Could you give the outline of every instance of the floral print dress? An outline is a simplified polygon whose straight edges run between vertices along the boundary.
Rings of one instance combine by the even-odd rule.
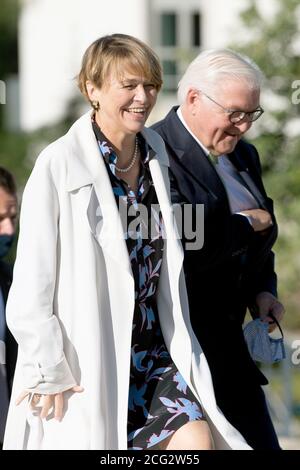
[[[160,325],[156,302],[156,295],[159,279],[164,247],[162,218],[160,214],[156,192],[152,182],[148,164],[154,153],[139,133],[138,137],[141,154],[141,167],[137,193],[133,191],[126,182],[116,176],[115,169],[117,158],[110,143],[93,119],[93,129],[105,162],[119,209],[130,211],[123,226],[135,284],[135,306],[132,329],[130,382],[128,405],[128,450],[141,450],[153,447],[170,436],[183,425],[190,421],[205,419],[202,409],[173,362],[164,342]],[[139,204],[144,208],[138,213]]]

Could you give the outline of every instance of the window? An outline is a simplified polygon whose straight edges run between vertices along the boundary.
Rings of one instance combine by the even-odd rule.
[[[200,14],[198,13],[193,13],[192,16],[192,29],[191,27],[192,36],[191,40],[193,48],[194,47],[199,47],[201,44],[201,21]]]
[[[177,90],[177,81],[178,77],[177,76],[178,72],[177,68],[177,64],[176,60],[163,60],[162,63],[164,78],[164,89],[170,92],[173,92]]]
[[[176,14],[174,13],[162,13],[161,18],[161,45],[164,46],[176,46],[177,44],[177,25]]]
[[[202,43],[202,31],[201,24],[202,18],[199,0],[168,0],[164,1],[160,0],[149,0],[151,9],[150,10],[149,19],[152,38],[151,42],[154,46],[162,63],[164,76],[163,92],[172,93],[177,90],[178,83],[188,64],[199,54]]]

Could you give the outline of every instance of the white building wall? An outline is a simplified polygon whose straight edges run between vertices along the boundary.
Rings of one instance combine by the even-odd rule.
[[[203,16],[203,43],[205,48],[222,48],[233,42],[239,42],[239,33],[243,31],[239,25],[239,14],[247,5],[247,1],[235,0],[202,0]]]
[[[157,41],[159,31],[158,16],[160,11],[178,11],[180,26],[180,46],[185,49],[188,36],[187,9],[200,10],[202,20],[201,25],[202,48],[225,47],[230,43],[242,41],[244,32],[239,25],[239,12],[247,6],[247,0],[78,0],[22,0],[23,7],[20,19],[19,41],[20,47],[20,86],[21,128],[28,131],[53,123],[63,117],[69,100],[78,94],[74,78],[79,71],[81,58],[88,45],[97,38],[103,35],[118,32],[130,34],[147,42],[159,52]],[[174,94],[165,95],[161,93],[157,105],[154,109],[150,122],[161,118],[172,104],[177,102]],[[273,0],[264,0],[264,6],[273,4]]]
[[[54,122],[63,117],[67,103],[76,92],[76,84],[74,78],[79,70],[82,55],[89,44],[98,37],[115,32],[128,33],[148,41],[148,21],[146,8],[140,8],[141,3],[146,5],[144,0],[25,0],[23,6],[20,21],[19,37],[20,65],[20,90],[21,126],[26,132]]]

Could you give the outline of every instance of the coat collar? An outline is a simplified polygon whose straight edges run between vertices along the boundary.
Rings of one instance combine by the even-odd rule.
[[[65,136],[69,145],[69,149],[67,173],[67,190],[70,192],[90,184],[94,184],[99,176],[99,171],[101,174],[101,167],[98,146],[93,131],[91,121],[91,110],[76,121]]]
[[[92,111],[89,111],[75,122],[65,137],[68,141],[70,148],[67,182],[67,191],[73,191],[87,185],[95,183],[100,176],[103,176],[103,162],[99,163],[99,148],[96,141],[92,127],[91,120]],[[144,128],[141,133],[151,148],[161,165],[168,166],[169,162],[161,140],[157,134],[152,129]]]
[[[131,266],[124,237],[122,224],[105,164],[99,153],[99,148],[91,125],[91,110],[74,123],[65,137],[68,144],[67,173],[67,191],[72,192],[88,185],[93,185],[87,210],[90,227],[93,234],[105,253],[121,265],[131,274]],[[168,159],[162,139],[153,130],[144,128],[142,134],[154,153],[153,158],[148,162],[153,181],[157,190],[160,204],[165,205],[169,204],[167,193],[159,188],[161,184],[161,165],[168,167]]]

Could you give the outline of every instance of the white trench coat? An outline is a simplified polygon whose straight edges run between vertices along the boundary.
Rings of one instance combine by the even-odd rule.
[[[76,121],[67,134],[47,147],[38,158],[23,195],[19,240],[13,282],[7,305],[8,324],[19,344],[19,353],[4,445],[4,449],[127,449],[127,419],[131,340],[134,305],[134,280],[118,211],[110,181],[93,132],[90,111]],[[149,164],[165,225],[166,241],[157,298],[160,322],[165,342],[175,364],[205,410],[217,449],[249,449],[243,438],[217,408],[209,369],[202,350],[191,329],[183,270],[183,251],[174,229],[169,196],[168,160],[162,139],[152,130],[144,128],[143,135],[156,154]],[[38,393],[54,393],[66,390],[79,383],[85,390],[81,393],[65,392],[65,413],[61,422],[51,419],[41,420],[26,399],[17,407],[14,401],[23,389],[31,389]]]

